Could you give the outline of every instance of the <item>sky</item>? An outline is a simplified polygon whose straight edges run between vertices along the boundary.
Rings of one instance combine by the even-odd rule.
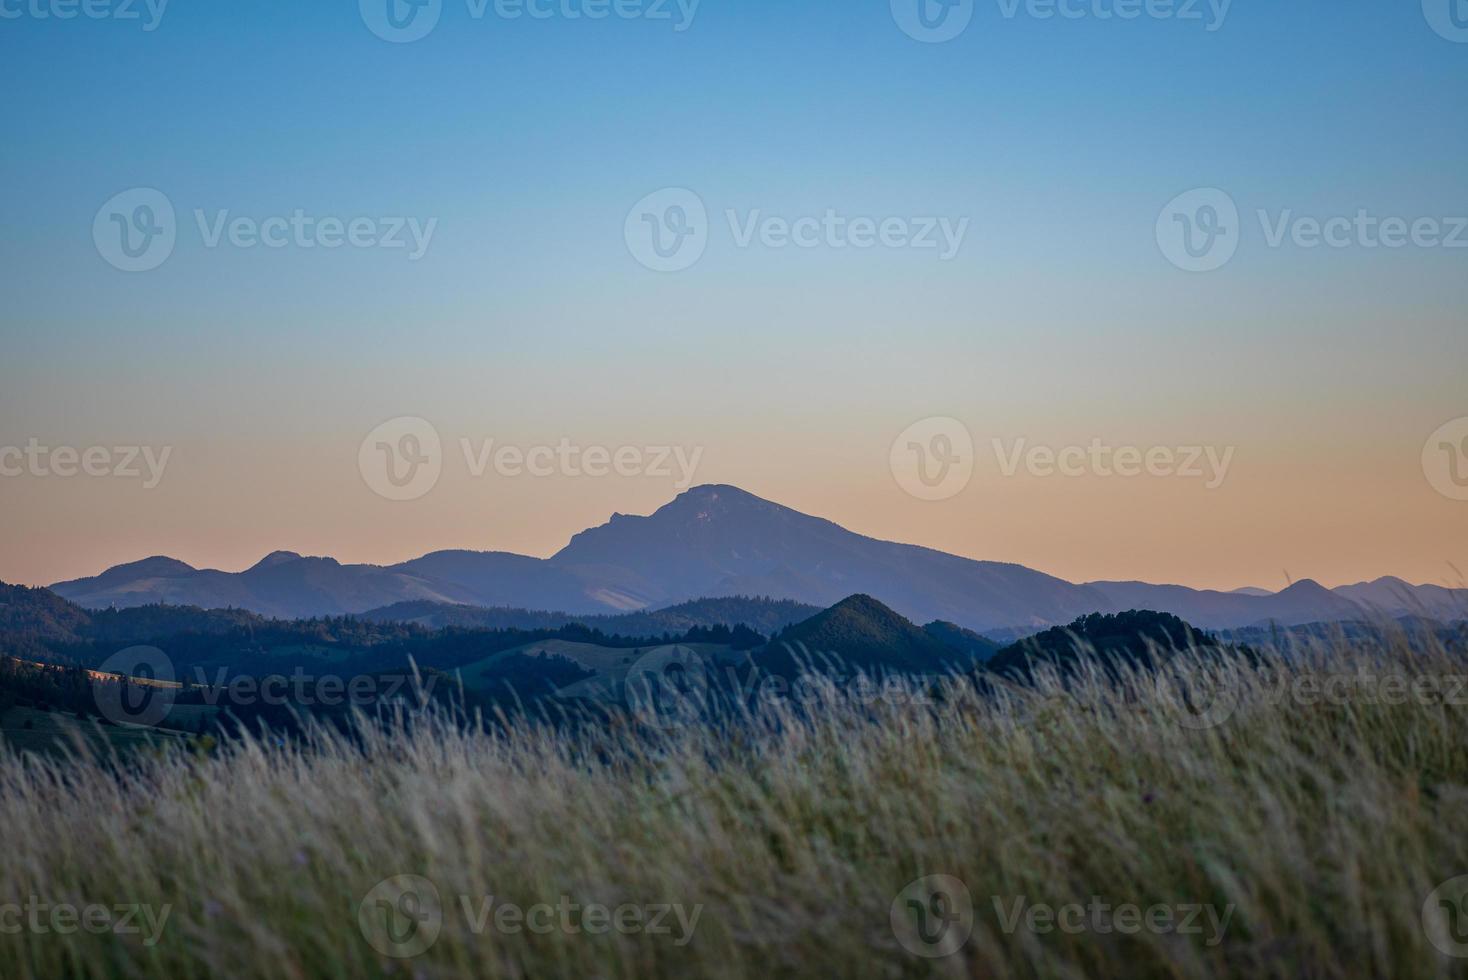
[[[1034,568],[1072,580],[1137,579],[1212,588],[1279,587],[1307,576],[1332,586],[1389,575],[1462,585],[1468,521],[1468,10],[1448,3],[962,0],[951,9],[919,0],[451,0],[228,4],[114,0],[0,0],[1,194],[7,219],[0,252],[0,581],[47,585],[155,554],[237,571],[277,548],[383,564],[448,547],[548,555],[613,513],[650,513],[690,484],[727,483],[871,535]]]

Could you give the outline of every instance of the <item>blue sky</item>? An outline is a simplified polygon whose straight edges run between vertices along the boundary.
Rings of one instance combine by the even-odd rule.
[[[997,0],[975,3],[970,27],[947,44],[910,39],[884,2],[703,0],[686,31],[663,19],[506,19],[446,0],[436,29],[415,43],[389,44],[370,32],[356,3],[169,4],[151,33],[138,21],[36,18],[34,0],[1,0],[0,59],[11,82],[0,167],[7,217],[0,440],[152,440],[180,446],[195,497],[255,479],[283,454],[293,474],[238,502],[239,539],[206,533],[207,507],[108,499],[138,533],[122,537],[100,519],[64,563],[79,574],[152,541],[223,563],[242,560],[270,530],[361,561],[406,557],[474,522],[473,544],[543,552],[598,514],[656,506],[668,487],[579,486],[549,497],[507,488],[496,501],[450,497],[439,524],[366,512],[334,524],[329,465],[382,418],[420,414],[456,431],[700,441],[718,477],[888,535],[1084,577],[1117,560],[1105,541],[1078,557],[1065,519],[992,527],[992,498],[915,512],[866,466],[912,418],[951,414],[980,429],[1082,441],[1099,429],[1123,438],[1238,442],[1272,477],[1229,511],[1179,509],[1229,548],[1260,500],[1329,496],[1344,478],[1301,488],[1288,461],[1329,456],[1369,482],[1464,405],[1468,250],[1267,249],[1254,211],[1421,216],[1468,214],[1468,128],[1462,121],[1468,46],[1438,36],[1417,3],[1233,3],[1216,31],[1206,3],[1199,20],[1006,17]],[[911,250],[736,249],[723,212],[808,215],[832,209],[846,215],[966,217],[970,230],[952,262]],[[192,213],[218,214],[436,218],[429,251],[415,263],[399,251],[205,248]],[[1245,540],[1212,571],[1154,556],[1108,574],[1226,583],[1285,564],[1328,578],[1368,566],[1427,578],[1442,562],[1428,529],[1382,525],[1380,546],[1352,555],[1302,537],[1287,557]],[[1208,276],[1180,272],[1160,255],[1153,224],[1169,199],[1196,187],[1224,188],[1245,216],[1238,258]],[[622,237],[633,202],[666,186],[694,189],[712,216],[708,253],[690,269],[669,276],[639,266]],[[108,266],[92,243],[93,216],[112,195],[138,186],[161,190],[178,211],[178,246],[161,268],[131,275]],[[37,490],[20,492],[40,542],[78,524]],[[1316,529],[1322,542],[1402,493],[1399,487],[1357,500]],[[1090,523],[1142,520],[1136,501],[1058,503]],[[524,510],[538,501],[555,517],[530,533]],[[19,560],[0,577],[45,578]],[[1433,521],[1463,519],[1433,500]]]

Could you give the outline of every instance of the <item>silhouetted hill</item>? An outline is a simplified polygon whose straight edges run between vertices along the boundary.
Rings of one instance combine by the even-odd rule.
[[[52,585],[52,591],[87,608],[129,607],[161,603],[208,608],[241,608],[277,618],[306,618],[311,616],[347,614],[412,598],[454,603],[468,601],[473,597],[446,584],[430,582],[402,571],[367,565],[343,565],[331,558],[304,558],[289,552],[276,552],[242,573],[195,569],[181,562],[157,558],[109,569],[100,576]]]
[[[798,672],[802,665],[819,668],[831,665],[846,671],[860,671],[870,674],[899,673],[931,673],[974,664],[974,659],[934,637],[869,595],[854,595],[816,615],[779,633],[754,659],[758,667],[786,677]]]
[[[683,633],[692,628],[743,625],[767,636],[819,612],[820,608],[788,600],[736,596],[693,600],[658,610],[612,615],[588,615],[520,609],[449,605],[427,602],[401,603],[363,613],[361,617],[373,621],[411,622],[430,628],[450,627],[504,629],[544,629],[579,623],[606,633],[648,637]]]
[[[1041,663],[1051,663],[1063,669],[1083,656],[1092,656],[1104,663],[1137,665],[1150,662],[1154,652],[1223,648],[1218,641],[1174,615],[1149,611],[1133,610],[1117,614],[1093,614],[1082,617],[1067,626],[1053,628],[1020,641],[999,652],[986,664],[991,671],[1012,676],[1028,675],[1033,667]]]
[[[971,630],[967,630],[952,623],[941,621],[935,621],[924,626],[923,631],[956,652],[977,662],[984,662],[994,656],[1001,648],[1001,644]]]
[[[0,633],[29,634],[39,639],[62,641],[74,641],[80,639],[90,622],[90,614],[46,589],[0,584]]]

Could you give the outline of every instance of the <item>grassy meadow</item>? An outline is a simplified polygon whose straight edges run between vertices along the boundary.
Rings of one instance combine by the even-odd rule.
[[[82,738],[69,758],[0,750],[0,978],[30,978],[679,977],[1442,977],[1468,975],[1459,875],[1468,875],[1468,693],[1457,686],[1468,665],[1445,650],[1340,643],[1263,660],[1182,658],[1161,672],[1045,674],[1023,687],[956,680],[888,689],[877,699],[831,683],[772,695],[738,724],[561,728],[526,720],[474,729],[438,715],[285,745],[271,738],[225,743],[208,752],[166,747],[122,756]]]

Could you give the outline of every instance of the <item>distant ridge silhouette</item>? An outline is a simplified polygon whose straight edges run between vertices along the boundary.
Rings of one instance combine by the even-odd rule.
[[[355,565],[278,550],[239,574],[199,568],[162,556],[114,567],[97,576],[55,584],[52,591],[87,608],[126,607],[160,602],[209,608],[235,607],[286,618],[363,613],[403,602],[558,611],[578,616],[650,610],[702,598],[764,596],[825,608],[855,594],[867,594],[916,624],[942,620],[971,630],[1028,632],[1070,622],[1087,613],[1145,609],[1170,612],[1206,630],[1274,623],[1285,626],[1359,618],[1374,609],[1388,615],[1423,614],[1447,620],[1468,618],[1468,592],[1385,579],[1332,591],[1306,579],[1278,593],[1205,591],[1135,582],[1072,583],[1016,564],[973,560],[914,545],[876,540],[727,485],[691,488],[649,516],[614,515],[607,523],[577,533],[565,548],[547,560],[502,552],[441,551],[392,566]]]

